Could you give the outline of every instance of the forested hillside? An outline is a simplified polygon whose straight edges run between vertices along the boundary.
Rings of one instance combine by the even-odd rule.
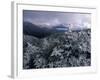
[[[37,37],[24,34],[23,37],[23,68],[26,69],[32,69],[45,68],[49,68],[66,67],[75,67],[86,66],[90,66],[91,64],[91,31],[90,29],[86,29],[84,30],[80,30],[76,31],[66,32],[54,33],[50,35],[43,38],[37,38]]]

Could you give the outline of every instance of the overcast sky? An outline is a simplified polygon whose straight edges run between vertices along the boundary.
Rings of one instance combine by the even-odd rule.
[[[49,25],[47,26],[51,27],[55,25],[64,24],[71,24],[75,26],[80,25],[90,27],[91,23],[91,14],[85,13],[80,13],[66,12],[61,12],[47,11],[38,11],[28,10],[24,10],[23,13],[23,20],[26,21],[32,22],[33,24],[42,25]]]

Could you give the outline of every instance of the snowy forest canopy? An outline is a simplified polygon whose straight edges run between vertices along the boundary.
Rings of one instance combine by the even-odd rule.
[[[70,67],[90,66],[91,66],[91,30],[90,26],[91,22],[90,14],[74,13],[56,12],[38,11],[34,11],[27,10],[23,11],[23,49],[23,69],[34,69],[45,68]]]

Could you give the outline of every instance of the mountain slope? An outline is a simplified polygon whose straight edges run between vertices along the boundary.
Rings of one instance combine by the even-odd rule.
[[[24,69],[31,69],[35,68],[33,69],[44,68],[48,68],[65,67],[75,67],[86,66],[90,66],[91,64],[91,31],[90,29],[86,29],[88,30],[75,31],[63,33],[54,33],[48,36],[43,38],[39,38],[32,36],[28,35],[24,35],[23,40],[24,40],[23,44],[24,42],[23,49],[24,53],[22,54],[24,55],[23,58],[24,61],[23,66]]]
[[[43,24],[42,26],[40,25],[36,25],[29,22],[23,22],[23,32],[24,34],[34,36],[38,38],[43,38],[52,34],[56,32],[64,32],[68,31],[68,27],[67,27],[62,24],[56,26],[52,26],[52,28],[47,27],[49,28],[45,27],[46,25],[43,27]]]

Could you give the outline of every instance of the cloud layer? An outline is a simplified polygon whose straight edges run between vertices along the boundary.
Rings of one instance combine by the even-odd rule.
[[[80,26],[90,27],[91,23],[91,14],[87,13],[80,13],[66,12],[61,12],[47,11],[38,11],[28,10],[24,10],[23,13],[23,19],[24,21],[28,21],[34,24],[39,25],[43,25],[44,26],[45,25],[49,27],[47,28],[49,28],[56,25],[63,24],[72,24],[73,26],[82,25]]]

